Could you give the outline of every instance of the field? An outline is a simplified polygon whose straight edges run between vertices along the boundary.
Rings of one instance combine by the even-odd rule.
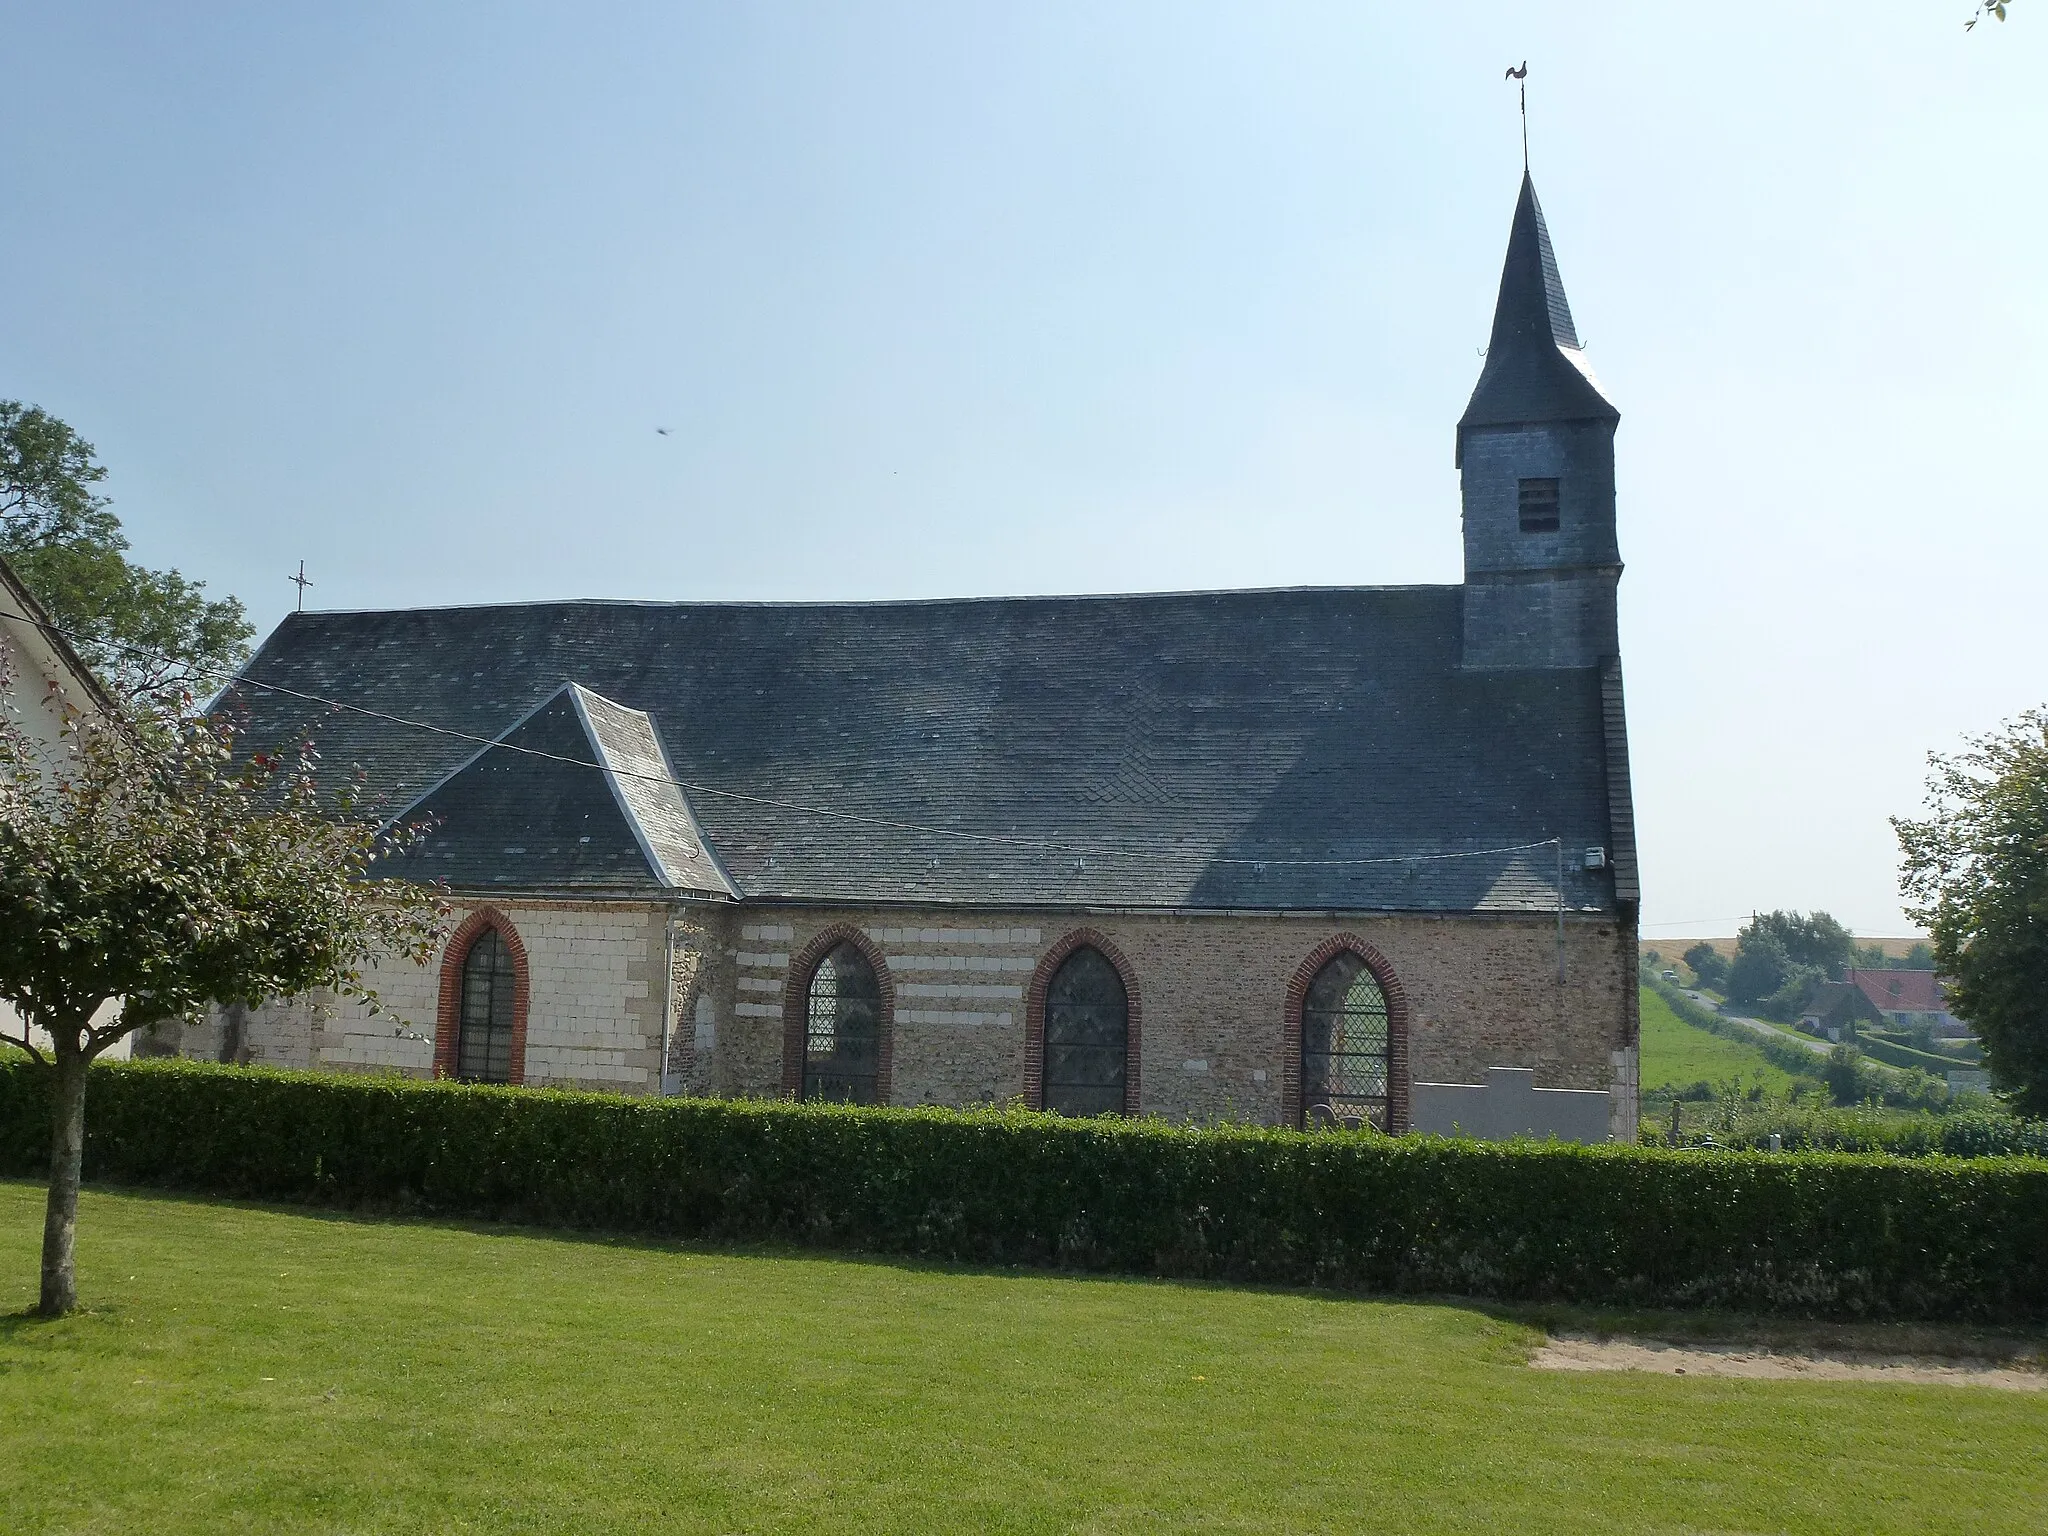
[[[11,1532],[290,1531],[835,1531],[1972,1532],[2035,1529],[2048,1502],[2048,1396],[1956,1387],[1537,1373],[1522,1363],[1540,1335],[1522,1323],[1469,1307],[809,1257],[728,1253],[87,1192],[79,1241],[86,1314],[48,1325],[18,1313],[0,1322],[0,1526]],[[0,1180],[0,1305],[23,1309],[32,1298],[41,1190]]]
[[[1640,1047],[1641,1086],[1646,1095],[1667,1087],[1681,1088],[1703,1080],[1717,1085],[1735,1078],[1745,1090],[1759,1081],[1773,1094],[1788,1092],[1794,1079],[1770,1061],[1759,1050],[1691,1026],[1679,1018],[1661,996],[1647,986],[1640,991],[1641,1026]]]

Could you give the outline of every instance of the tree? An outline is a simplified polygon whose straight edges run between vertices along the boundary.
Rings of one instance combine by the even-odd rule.
[[[25,1021],[18,1045],[52,1074],[52,1146],[39,1310],[57,1316],[76,1306],[74,1243],[88,1065],[123,1035],[160,1019],[198,1020],[211,1005],[252,1004],[321,988],[380,1007],[361,970],[372,956],[398,954],[423,963],[443,921],[437,894],[415,883],[369,878],[374,866],[413,839],[411,828],[386,832],[356,814],[346,793],[324,811],[315,803],[315,755],[309,743],[287,757],[239,756],[235,731],[225,720],[187,716],[144,734],[118,721],[80,719],[68,731],[63,758],[52,770],[9,711],[0,709],[0,994]],[[95,1025],[103,1006],[119,1001],[119,1016]]]
[[[1781,944],[1772,935],[1755,933],[1745,930],[1728,974],[1728,995],[1732,1001],[1755,1004],[1772,995],[1786,982],[1790,969],[1790,963]]]
[[[1857,951],[1852,933],[1826,912],[1805,913],[1778,910],[1756,917],[1738,933],[1738,947],[1768,940],[1790,965],[1809,967],[1829,977],[1838,977],[1840,968],[1854,962]]]
[[[1702,941],[1688,948],[1682,955],[1683,962],[1690,968],[1701,985],[1718,990],[1725,984],[1729,967],[1727,961],[1712,944]]]
[[[1901,884],[1911,916],[1931,932],[1934,968],[1947,978],[1949,1006],[1978,1030],[1991,1078],[2025,1115],[2048,1116],[2048,706],[2027,712],[1954,755],[1931,754],[1925,819],[1893,818],[1903,857]]]
[[[237,599],[208,600],[202,585],[175,571],[151,571],[126,559],[127,541],[107,499],[93,489],[107,476],[92,447],[65,423],[38,407],[0,400],[0,550],[104,683],[151,713],[183,695],[210,695],[215,684],[242,664],[253,632]]]

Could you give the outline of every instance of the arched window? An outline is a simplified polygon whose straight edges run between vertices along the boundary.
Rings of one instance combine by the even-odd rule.
[[[1306,1123],[1368,1123],[1383,1131],[1390,1129],[1390,1032],[1388,1003],[1382,987],[1361,956],[1347,949],[1339,952],[1316,973],[1304,996],[1301,1019],[1301,1098]]]
[[[1099,950],[1086,946],[1075,949],[1060,965],[1046,988],[1044,1014],[1043,1107],[1065,1115],[1080,1116],[1121,1113],[1126,1109],[1126,1069],[1129,1035],[1129,1010],[1126,989],[1116,968]]]
[[[810,979],[807,995],[805,1052],[801,1094],[802,1098],[859,1104],[876,1104],[882,1009],[881,989],[874,969],[862,951],[850,941],[840,941],[820,960]]]
[[[486,928],[470,946],[463,960],[456,1069],[457,1076],[468,1081],[503,1083],[512,1082],[516,972],[513,957],[496,928]]]

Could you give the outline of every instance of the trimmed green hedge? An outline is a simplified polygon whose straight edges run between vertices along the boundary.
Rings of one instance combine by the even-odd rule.
[[[1363,1289],[1638,1306],[1721,1306],[1812,1315],[1963,1317],[2012,1321],[2048,1317],[2048,1161],[2018,1158],[1974,1161],[1483,1143],[1230,1127],[1200,1131],[1154,1122],[1072,1121],[1015,1111],[867,1110],[748,1101],[652,1100],[164,1063],[98,1067],[88,1089],[87,1177],[202,1192],[733,1241],[787,1242],[958,1260]],[[46,1073],[18,1062],[0,1066],[0,1171],[35,1175],[46,1165]]]
[[[1683,1136],[1711,1137],[1718,1146],[1762,1150],[1776,1134],[1784,1151],[1880,1152],[1892,1156],[1919,1157],[1941,1155],[1976,1158],[2021,1155],[2048,1159],[2048,1121],[2025,1119],[1995,1110],[1935,1112],[1786,1105],[1781,1102],[1756,1105],[1705,1105],[1681,1128]],[[1649,1123],[1645,1129],[1656,1133],[1657,1124]]]
[[[1897,1068],[1922,1071],[1941,1078],[1949,1071],[1977,1069],[1970,1062],[1923,1051],[1874,1036],[1866,1031],[1859,1031],[1854,1041],[1855,1046],[1873,1059]]]

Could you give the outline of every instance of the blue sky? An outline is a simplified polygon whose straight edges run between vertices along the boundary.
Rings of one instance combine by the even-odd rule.
[[[1176,4],[1147,5],[1,6],[0,393],[50,407],[97,443],[138,554],[241,596],[265,629],[291,604],[288,574],[306,560],[316,606],[361,607],[577,596],[786,599],[1456,581],[1460,557],[1451,429],[1477,374],[1520,166],[1510,63],[1529,59],[1534,168],[1581,333],[1618,406],[1625,656],[1650,930],[1728,932],[1752,907],[1826,907],[1865,933],[1902,933],[1888,815],[1916,807],[1926,754],[2044,700],[2043,483],[2048,7],[1964,34],[1962,0],[1856,6]]]

